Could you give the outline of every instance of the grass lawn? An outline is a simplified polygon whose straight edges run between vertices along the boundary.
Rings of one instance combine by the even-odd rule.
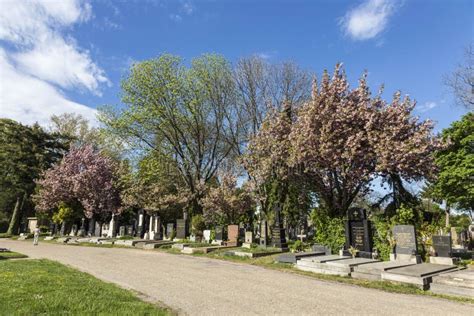
[[[15,252],[7,251],[9,252],[0,252],[0,260],[11,259],[23,258],[27,258],[27,256],[23,254]]]
[[[173,314],[170,310],[142,301],[132,292],[121,288],[115,285],[101,281],[90,275],[49,260],[18,260],[14,261],[2,260],[0,264],[0,315],[17,315],[40,314],[55,315],[59,314],[88,315],[168,315]]]

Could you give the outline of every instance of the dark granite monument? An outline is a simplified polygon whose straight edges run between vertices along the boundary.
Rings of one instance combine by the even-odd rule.
[[[395,240],[395,253],[397,254],[412,255],[416,255],[418,250],[417,246],[415,228],[413,225],[396,225],[393,229],[393,236]]]
[[[177,219],[176,236],[177,239],[184,239],[187,237],[188,227],[187,221],[184,219]]]
[[[271,243],[272,247],[274,247],[282,250],[283,251],[288,251],[288,247],[285,236],[285,230],[283,227],[283,222],[281,218],[281,208],[278,204],[274,206],[275,221],[274,224],[272,231],[272,239]]]
[[[451,257],[452,253],[451,238],[449,235],[444,236],[438,235],[439,236],[434,236],[432,237],[433,247],[437,256],[440,257]]]
[[[359,208],[350,208],[348,214],[349,219],[348,219],[345,224],[346,246],[345,244],[346,249],[353,247],[359,250],[358,255],[361,257],[371,259],[372,257],[372,236],[370,223],[367,219],[366,210]]]
[[[260,235],[260,246],[265,247],[267,247],[268,229],[268,225],[266,220],[262,220],[261,222]]]

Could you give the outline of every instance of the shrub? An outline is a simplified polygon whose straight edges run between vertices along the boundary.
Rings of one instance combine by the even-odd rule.
[[[195,236],[202,237],[203,235],[203,230],[206,228],[204,219],[202,215],[200,214],[193,216],[192,221],[192,232]]]
[[[176,236],[176,231],[177,230],[173,229],[170,236],[170,240],[174,240]]]
[[[317,208],[312,211],[311,216],[312,221],[316,231],[315,234],[314,240],[316,243],[325,245],[331,248],[331,249],[335,254],[342,248],[345,243],[345,233],[344,222],[343,218],[336,217],[332,219],[323,208]]]

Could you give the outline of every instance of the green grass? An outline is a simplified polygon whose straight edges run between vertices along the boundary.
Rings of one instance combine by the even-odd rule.
[[[0,252],[0,260],[12,259],[27,258],[27,256],[23,254],[15,252],[7,251],[9,252]]]
[[[0,262],[0,315],[27,315],[31,314],[62,315],[66,314],[79,315],[169,315],[173,313],[169,310],[140,300],[133,292],[120,288],[115,285],[103,282],[90,275],[49,260],[23,260],[11,261],[5,260]]]

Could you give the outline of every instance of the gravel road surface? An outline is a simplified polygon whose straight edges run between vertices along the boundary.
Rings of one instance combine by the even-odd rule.
[[[89,273],[105,281],[115,283],[122,287],[143,293],[149,300],[162,303],[176,310],[181,314],[196,315],[385,315],[474,315],[474,305],[458,303],[429,297],[388,293],[382,291],[317,280],[309,277],[271,270],[260,267],[205,258],[170,254],[134,249],[87,247],[42,243],[35,248],[31,242],[0,239],[0,246],[25,254],[33,258],[45,258],[58,261]]]

